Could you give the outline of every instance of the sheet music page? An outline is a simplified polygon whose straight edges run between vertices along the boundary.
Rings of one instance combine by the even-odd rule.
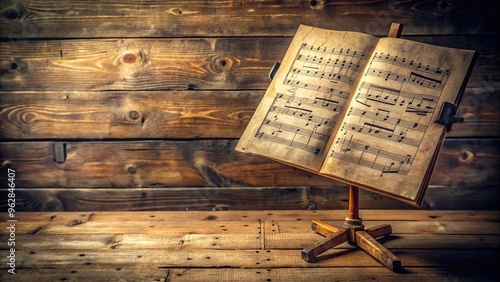
[[[344,119],[339,121],[340,127],[329,150],[329,155],[321,172],[333,175],[337,178],[345,179],[362,187],[372,187],[375,192],[384,192],[399,197],[415,199],[422,188],[422,181],[430,178],[425,175],[442,136],[444,126],[434,122],[444,101],[454,103],[475,52],[428,45],[402,39],[383,38],[379,42],[370,59],[365,72],[347,108],[347,113]]]
[[[249,153],[254,153],[267,156],[277,160],[318,172],[326,156],[330,141],[339,118],[346,110],[346,103],[353,92],[365,67],[378,39],[369,35],[359,33],[336,31],[309,27],[301,25],[290,46],[280,67],[266,93],[238,144],[236,150]]]

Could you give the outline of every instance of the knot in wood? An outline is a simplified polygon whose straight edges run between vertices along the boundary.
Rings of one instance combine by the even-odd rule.
[[[228,57],[212,56],[210,59],[210,64],[209,69],[214,73],[222,73],[226,72],[232,68],[234,64],[235,60],[232,58]]]
[[[474,155],[473,153],[467,150],[462,150],[464,151],[461,151],[459,155],[460,157],[460,161],[471,161],[469,160],[473,159]]]
[[[140,118],[141,116],[141,114],[139,112],[135,111],[130,111],[129,114],[129,118],[132,120],[136,120]]]
[[[174,14],[177,15],[182,15],[182,10],[178,8],[174,8],[170,11]]]
[[[5,18],[10,21],[15,21],[21,19],[22,15],[22,12],[16,8],[13,7],[5,9],[4,14]]]
[[[24,113],[23,115],[22,113],[21,119],[24,123],[28,124],[34,122],[36,119],[36,115],[32,113]]]
[[[125,54],[123,54],[119,60],[119,63],[122,64],[124,70],[128,71],[131,70],[138,69],[148,64],[149,63],[147,54],[140,50],[134,51],[136,52],[128,50]]]
[[[231,59],[226,57],[217,57],[215,61],[215,68],[220,70],[223,71],[231,68],[233,63]]]
[[[123,62],[126,63],[131,64],[136,62],[137,58],[135,54],[130,53],[123,55]]]
[[[135,167],[131,166],[130,165],[127,169],[128,173],[131,174],[135,174],[137,171]]]
[[[451,15],[454,11],[456,9],[456,5],[453,1],[445,0],[439,0],[435,2],[435,13],[438,15]]]
[[[322,9],[324,5],[323,4],[321,1],[317,0],[311,0],[310,3],[310,7],[313,9]]]
[[[26,71],[27,69],[27,63],[24,61],[17,59],[15,59],[11,62],[10,67],[10,71],[14,73],[15,72],[21,72],[21,73]]]

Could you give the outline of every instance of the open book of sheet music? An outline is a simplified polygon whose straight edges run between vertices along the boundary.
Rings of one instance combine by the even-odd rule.
[[[416,206],[420,205],[445,136],[445,126],[435,123],[442,102],[447,102],[458,105],[474,62],[476,52],[472,51],[435,46],[397,38],[379,38],[360,33],[321,29],[301,25],[293,39],[278,70],[236,148],[238,151],[260,155],[352,185],[392,197]]]

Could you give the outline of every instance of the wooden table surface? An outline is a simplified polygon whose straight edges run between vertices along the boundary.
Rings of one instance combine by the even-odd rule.
[[[310,219],[320,219],[340,227],[347,212],[342,210],[323,211],[208,211],[147,212],[19,212],[15,215],[17,222],[8,222],[7,213],[0,215],[0,236],[1,248],[0,281],[288,281],[350,281],[354,280],[411,281],[495,281],[500,273],[498,269],[500,258],[500,227],[498,223],[500,211],[364,210],[359,213],[366,227],[384,223],[392,224],[394,235],[378,240],[402,260],[402,271],[398,273],[390,271],[362,250],[348,244],[344,244],[329,252],[319,263],[309,263],[301,259],[300,250],[324,238],[310,230]],[[4,262],[11,252],[10,247],[15,250],[15,277],[8,272],[10,266]],[[15,246],[7,247],[8,238],[15,238]],[[15,223],[15,230],[7,228]]]

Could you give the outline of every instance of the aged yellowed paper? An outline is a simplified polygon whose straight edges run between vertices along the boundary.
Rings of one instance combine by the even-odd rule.
[[[397,38],[378,38],[361,33],[326,30],[301,25],[298,30],[278,70],[235,150],[260,155],[401,200],[414,205],[419,205],[430,178],[432,170],[445,136],[445,126],[435,123],[443,101],[457,105],[475,57],[475,51],[455,49],[430,45]]]
[[[264,155],[274,159],[292,164],[297,164],[309,170],[319,171],[327,152],[331,137],[337,125],[338,117],[344,115],[346,103],[353,93],[360,76],[377,41],[375,37],[360,33],[336,31],[300,26],[281,64],[280,68],[271,83],[237,147],[239,151]]]

